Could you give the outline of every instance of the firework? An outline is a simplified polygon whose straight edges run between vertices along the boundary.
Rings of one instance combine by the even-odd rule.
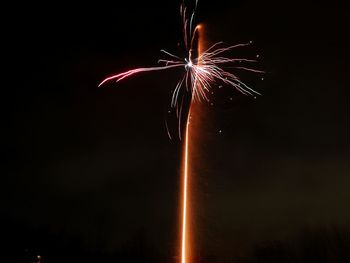
[[[222,42],[217,42],[204,51],[194,49],[195,43],[195,37],[201,29],[201,25],[194,26],[195,15],[197,8],[198,0],[196,0],[192,11],[190,15],[187,8],[182,1],[180,8],[183,26],[183,40],[186,53],[186,57],[181,57],[164,50],[160,50],[165,57],[158,60],[159,66],[138,68],[129,70],[109,77],[103,80],[99,85],[99,87],[107,82],[112,81],[118,82],[139,73],[166,70],[177,68],[183,68],[184,72],[175,87],[172,93],[171,106],[175,108],[179,119],[179,137],[181,140],[181,128],[182,104],[185,95],[189,96],[189,106],[186,117],[183,165],[183,184],[182,193],[181,246],[181,263],[188,263],[189,257],[188,232],[188,199],[189,187],[188,183],[189,173],[189,155],[190,125],[189,121],[191,114],[192,101],[209,101],[208,96],[212,88],[216,85],[224,85],[233,88],[246,95],[255,96],[260,94],[241,81],[237,75],[224,69],[226,68],[249,71],[257,73],[262,73],[264,72],[244,65],[244,63],[255,63],[256,59],[236,58],[227,57],[226,54],[234,49],[250,45],[252,42],[227,46]],[[169,138],[170,133],[167,126]],[[182,89],[188,92],[181,92]]]

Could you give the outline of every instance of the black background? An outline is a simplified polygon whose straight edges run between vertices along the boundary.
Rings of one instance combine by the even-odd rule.
[[[181,30],[178,0],[170,1],[132,1],[112,4],[100,2],[78,5],[68,3],[20,4],[4,8],[3,37],[3,60],[2,97],[2,140],[3,164],[0,188],[2,257],[21,262],[30,262],[39,253],[45,262],[98,262],[108,260],[115,262],[148,262],[175,261],[178,250],[178,201],[181,142],[168,139],[164,124],[172,90],[182,70],[138,75],[117,85],[109,84],[102,88],[96,86],[106,76],[135,67],[156,65],[162,48],[180,54]],[[204,210],[198,212],[199,221],[200,257],[210,262],[248,259],[252,262],[283,262],[279,257],[285,257],[292,262],[321,262],[346,262],[349,258],[350,143],[348,57],[348,16],[345,4],[335,1],[323,4],[300,1],[199,1],[197,20],[205,25],[208,42],[223,41],[234,44],[253,40],[254,44],[241,52],[248,56],[260,55],[259,67],[267,71],[262,82],[255,74],[243,74],[244,80],[264,95],[255,100],[232,91],[218,93],[208,115],[208,150],[201,156],[204,162],[196,192]]]

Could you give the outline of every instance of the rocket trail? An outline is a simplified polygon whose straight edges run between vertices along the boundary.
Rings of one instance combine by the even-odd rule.
[[[184,158],[183,163],[183,193],[182,200],[183,198],[182,207],[182,217],[181,256],[181,263],[191,263],[189,258],[190,242],[190,237],[189,218],[190,214],[189,212],[191,208],[189,205],[190,195],[191,191],[189,182],[190,172],[190,151],[189,142],[191,138],[191,132],[195,126],[191,126],[190,122],[193,111],[193,100],[190,100],[190,104],[189,107],[186,121],[185,134],[184,149],[183,154]],[[202,52],[202,43],[203,33],[202,35],[203,25],[198,25],[196,29],[198,36],[196,46],[196,51],[198,58]],[[197,78],[194,78],[192,83],[193,89],[196,89],[197,85],[199,85]],[[193,49],[194,45],[193,41],[191,41],[191,49]],[[201,61],[198,61],[197,66],[200,66]],[[196,111],[197,115],[199,113]]]
[[[187,197],[188,193],[188,172],[189,162],[188,158],[189,150],[189,127],[190,122],[189,122],[191,111],[191,105],[190,108],[187,121],[186,122],[185,136],[184,149],[184,156],[183,183],[183,195],[182,222],[181,253],[181,263],[185,263],[187,262],[187,258],[188,244],[187,245],[188,237],[187,219],[188,199]]]

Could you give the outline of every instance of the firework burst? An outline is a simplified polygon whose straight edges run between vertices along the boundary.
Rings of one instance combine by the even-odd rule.
[[[196,0],[195,6],[191,15],[187,15],[187,9],[183,3],[180,8],[180,12],[182,17],[183,27],[183,37],[184,45],[186,50],[187,56],[183,58],[162,49],[161,52],[168,57],[157,60],[161,66],[136,68],[106,78],[98,85],[99,87],[107,82],[112,81],[118,82],[139,73],[154,71],[158,71],[167,70],[175,68],[183,68],[184,72],[173,91],[171,102],[171,107],[177,107],[179,101],[179,93],[184,87],[191,97],[192,101],[199,101],[204,100],[208,101],[208,94],[214,85],[224,84],[233,88],[246,95],[254,96],[260,94],[241,81],[237,75],[231,72],[225,70],[225,68],[250,71],[257,73],[262,73],[264,72],[250,67],[242,66],[242,62],[253,63],[257,61],[253,59],[237,58],[231,58],[224,55],[236,48],[243,47],[251,44],[252,42],[227,46],[222,42],[217,42],[193,59],[192,57],[194,42],[196,32],[200,29],[201,25],[197,25],[193,30],[193,23],[198,2]]]

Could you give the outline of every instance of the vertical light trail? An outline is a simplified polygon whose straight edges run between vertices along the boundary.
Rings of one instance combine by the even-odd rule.
[[[190,193],[189,178],[190,173],[189,170],[190,165],[189,158],[189,152],[190,154],[189,144],[191,128],[190,122],[192,111],[193,104],[193,100],[191,99],[188,113],[186,123],[185,133],[184,150],[183,155],[184,153],[183,170],[183,194],[182,221],[181,254],[181,263],[191,263],[189,257],[189,251],[190,247],[189,240],[189,198],[190,200],[189,191]],[[198,25],[195,30],[198,34],[197,53],[197,58],[201,53],[201,49],[202,49],[200,40],[201,36],[202,25]],[[196,80],[192,83],[193,87],[197,85]]]
[[[185,136],[184,153],[184,169],[183,174],[184,172],[183,181],[183,201],[182,222],[182,235],[181,256],[181,263],[186,263],[187,261],[187,229],[187,209],[188,179],[188,168],[189,164],[188,160],[189,146],[188,148],[189,132],[189,123],[191,111],[191,105],[190,107],[186,124]]]

